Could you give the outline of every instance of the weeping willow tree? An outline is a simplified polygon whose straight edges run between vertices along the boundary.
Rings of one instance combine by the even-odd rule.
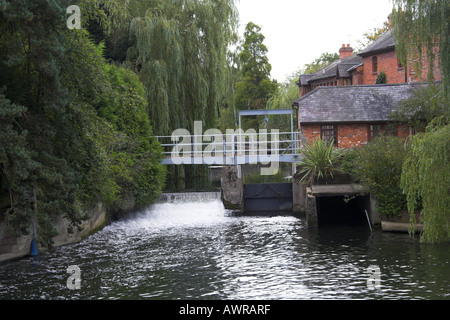
[[[421,241],[428,243],[444,242],[450,240],[450,202],[449,198],[450,182],[450,129],[449,118],[450,80],[450,0],[393,0],[395,7],[392,15],[393,29],[396,40],[396,49],[402,64],[414,60],[416,61],[414,68],[418,71],[421,79],[422,65],[433,66],[438,58],[444,91],[443,110],[439,109],[427,126],[425,132],[413,136],[410,142],[411,146],[409,154],[404,163],[402,170],[401,185],[407,197],[408,210],[412,213],[417,206],[421,207],[421,221],[424,225],[424,229],[421,235]],[[433,68],[429,67],[427,77],[428,82],[434,80]],[[422,109],[423,103],[410,102],[417,105],[417,109]],[[413,213],[411,219],[411,225],[416,222]]]
[[[413,212],[418,205],[422,205],[421,216],[421,222],[425,225],[421,237],[421,241],[427,243],[445,242],[450,240],[450,199],[449,195],[450,185],[450,125],[445,121],[445,117],[440,117],[433,120],[427,128],[425,133],[417,134],[412,138],[410,152],[403,165],[403,170],[401,180],[401,185],[407,196],[408,211]],[[416,223],[414,213],[411,216],[411,227]]]
[[[217,127],[217,110],[225,93],[228,68],[227,55],[228,46],[235,38],[237,19],[237,12],[233,0],[145,0],[129,4],[131,16],[130,32],[134,40],[134,45],[129,49],[128,58],[147,90],[150,119],[156,135],[170,135],[175,129],[182,128],[187,129],[193,134],[194,121],[202,121],[204,130]],[[185,178],[187,182],[198,181],[199,175],[204,176],[205,169],[200,166],[185,167]]]
[[[233,0],[211,0],[207,1],[193,0],[154,0],[147,2],[147,6],[141,6],[141,16],[134,17],[129,28],[136,39],[135,45],[130,50],[130,57],[134,62],[134,66],[142,81],[146,86],[149,100],[150,116],[155,132],[161,135],[167,135],[175,129],[180,128],[192,129],[194,120],[204,121],[204,126],[215,126],[217,119],[217,107],[224,91],[225,85],[224,81],[227,68],[227,48],[235,30],[236,14]]]
[[[402,64],[406,66],[408,61],[415,61],[413,68],[419,73],[420,78],[422,78],[423,64],[433,66],[437,58],[442,75],[442,81],[444,85],[447,96],[450,96],[450,23],[449,19],[450,13],[450,0],[393,0],[394,8],[392,15],[393,30],[396,41],[396,50]],[[427,81],[434,80],[433,68],[428,68]]]

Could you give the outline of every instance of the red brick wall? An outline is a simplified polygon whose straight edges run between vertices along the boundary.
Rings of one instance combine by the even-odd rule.
[[[364,83],[364,76],[363,78],[364,72],[364,68],[363,66],[359,66],[355,71],[354,69],[351,73],[352,79],[352,85],[363,85]]]
[[[386,74],[387,82],[388,84],[399,83],[405,83],[405,75],[404,68],[399,66],[396,51],[389,51],[391,52],[386,52],[376,55],[363,58],[363,84],[375,84],[378,74],[382,71]],[[378,73],[373,73],[373,56],[377,56],[377,67]]]
[[[374,84],[379,73],[382,71],[387,75],[387,83],[390,84],[420,81],[417,72],[414,71],[413,62],[408,63],[407,74],[405,78],[405,69],[403,66],[399,66],[399,62],[395,51],[390,51],[379,54],[363,58],[363,84]],[[441,80],[440,70],[438,66],[438,59],[436,59],[433,72],[434,72],[435,80]],[[426,82],[428,69],[428,63],[424,60],[422,63],[423,72],[422,70],[422,80]],[[378,56],[377,63],[378,61],[378,73],[373,73],[373,62],[372,57]]]
[[[359,147],[368,143],[369,137],[368,124],[339,124],[337,128],[338,142],[338,147],[343,148],[348,148]],[[310,144],[317,139],[321,139],[321,125],[313,125],[303,124],[301,127],[303,134]],[[398,136],[404,139],[411,134],[409,126],[401,125],[398,127],[397,134]]]
[[[358,147],[364,144],[367,144],[368,139],[368,135],[367,124],[339,124],[337,128],[338,142],[338,147],[343,148],[347,148]],[[311,143],[315,140],[321,138],[321,125],[301,125],[302,132],[306,139]]]
[[[408,82],[411,77],[410,81],[415,82],[420,81],[419,74],[414,70],[416,67],[415,65],[417,61],[419,61],[418,57],[411,59],[409,64],[408,71]],[[439,53],[437,48],[435,48],[434,52],[435,58],[434,67],[433,71],[435,80],[441,80],[442,78],[440,71],[439,64]],[[423,58],[422,65],[422,80],[425,81],[427,80],[427,76],[429,69],[429,65],[425,58]],[[422,57],[426,57],[426,52],[424,52]]]
[[[359,147],[364,144],[367,144],[368,140],[368,133],[367,124],[343,124],[338,126],[338,147],[342,148],[346,148]]]
[[[301,131],[310,144],[311,143],[317,139],[319,139],[321,138],[320,133],[320,125],[302,125],[301,127]]]

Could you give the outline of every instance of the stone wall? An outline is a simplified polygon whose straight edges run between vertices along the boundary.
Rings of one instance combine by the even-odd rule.
[[[221,185],[222,201],[226,209],[237,210],[242,212],[243,208],[243,179],[240,173],[240,166],[223,166],[223,175],[221,181]]]
[[[90,218],[82,222],[81,229],[73,228],[73,232],[69,232],[70,222],[62,216],[56,217],[53,222],[59,234],[52,239],[55,247],[66,245],[72,243],[78,242],[96,231],[106,224],[107,220],[107,212],[100,204],[89,213]],[[15,237],[11,234],[9,228],[5,222],[1,220],[0,225],[0,262],[17,258],[28,256],[30,253],[30,247],[32,239],[32,234]]]

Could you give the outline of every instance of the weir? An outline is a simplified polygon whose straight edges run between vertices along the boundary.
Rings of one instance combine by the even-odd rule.
[[[184,129],[178,129],[170,136],[162,136],[156,137],[164,149],[165,157],[161,163],[168,165],[194,165],[203,164],[214,165],[215,168],[222,167],[222,177],[220,183],[220,193],[168,193],[162,195],[161,201],[202,201],[208,199],[221,199],[225,208],[246,215],[266,215],[289,214],[305,217],[309,227],[345,221],[355,221],[370,218],[369,225],[381,224],[379,213],[375,209],[375,202],[370,196],[360,197],[360,186],[339,184],[323,185],[314,185],[307,189],[305,184],[295,180],[296,166],[302,159],[301,150],[304,140],[299,132],[293,131],[293,109],[280,109],[278,110],[239,110],[239,128],[223,134],[216,129],[209,129],[204,132],[200,121],[194,121],[194,135]],[[276,130],[268,136],[268,132],[265,128],[258,133],[250,129],[244,132],[241,126],[241,116],[264,116],[277,115],[291,115],[291,131],[280,133]],[[279,175],[277,181],[266,182],[273,179],[259,179],[264,182],[250,183],[244,182],[244,170],[254,165],[259,165],[259,175],[269,177],[279,174],[280,164],[291,164],[291,174]],[[352,201],[345,201],[348,197],[358,198]],[[344,215],[328,214],[336,211]],[[292,182],[281,180],[290,177]],[[366,209],[370,214],[365,215]]]
[[[159,202],[195,202],[200,201],[217,200],[221,198],[221,193],[219,192],[182,192],[178,193],[163,193],[160,198]]]

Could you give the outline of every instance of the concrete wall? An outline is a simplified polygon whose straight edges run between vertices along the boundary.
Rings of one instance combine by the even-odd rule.
[[[106,224],[107,220],[107,214],[105,209],[100,204],[90,212],[90,219],[83,221],[80,230],[73,228],[73,232],[69,232],[68,229],[70,225],[69,221],[62,216],[56,217],[53,222],[59,234],[52,239],[55,247],[77,242],[88,236]],[[0,224],[0,262],[12,259],[24,257],[30,255],[30,246],[32,239],[32,234],[15,237],[12,235],[6,223],[2,221]]]
[[[311,188],[307,188],[306,191],[307,196],[306,197],[306,222],[308,227],[317,227],[318,225],[318,220],[317,209],[316,198],[312,193],[312,192]]]
[[[236,210],[243,211],[243,178],[240,171],[240,166],[223,166],[223,175],[221,181],[221,185],[222,201],[226,209]]]
[[[306,214],[306,184],[303,183],[299,181],[293,181],[292,183],[293,199],[293,211],[294,215],[303,216],[307,215]]]
[[[362,189],[362,187],[358,185],[314,185],[314,186],[306,188],[305,210],[306,216],[306,220],[308,227],[314,227],[318,226],[318,220],[317,201],[316,197],[325,196],[332,196],[357,195]],[[381,215],[376,209],[377,203],[376,199],[371,196],[364,203],[364,207],[369,208],[368,212],[371,223],[374,226],[379,226],[381,223]]]

